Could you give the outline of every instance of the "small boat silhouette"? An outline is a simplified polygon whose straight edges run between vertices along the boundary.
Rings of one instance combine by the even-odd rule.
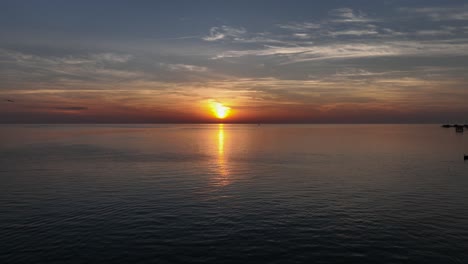
[[[468,160],[468,155],[464,154],[464,160]]]

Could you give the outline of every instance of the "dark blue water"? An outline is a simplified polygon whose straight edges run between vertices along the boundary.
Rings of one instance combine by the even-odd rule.
[[[5,125],[0,127],[0,263],[315,263],[468,263],[468,162],[463,162],[463,152],[468,153],[468,137],[434,125],[129,125]]]

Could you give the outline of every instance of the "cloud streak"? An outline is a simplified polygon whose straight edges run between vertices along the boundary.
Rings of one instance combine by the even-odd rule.
[[[262,49],[248,50],[236,50],[224,52],[215,57],[216,59],[241,57],[248,56],[276,56],[284,58],[287,63],[310,61],[317,60],[341,59],[377,57],[392,56],[464,56],[468,55],[468,43],[463,42],[459,43],[456,41],[451,42],[439,41],[393,41],[387,42],[344,44],[319,45],[315,45],[292,47],[266,46]]]
[[[468,5],[462,5],[464,6],[452,7],[430,7],[408,8],[400,8],[399,10],[404,13],[425,17],[433,21],[444,21],[457,20],[464,21],[468,20]]]
[[[335,17],[330,21],[337,23],[365,23],[375,21],[375,19],[371,19],[366,16],[363,12],[357,12],[350,8],[338,8],[330,11],[329,14],[333,17]]]
[[[224,25],[220,27],[211,27],[209,35],[202,38],[203,40],[212,42],[213,41],[217,41],[225,39],[233,38],[237,38],[243,36],[247,31],[243,28],[236,28]]]
[[[77,111],[88,110],[88,107],[78,106],[63,106],[61,107],[54,107],[54,109],[60,110],[64,110]]]
[[[193,65],[183,64],[162,64],[172,71],[179,71],[198,72],[206,72],[210,70],[206,67]]]

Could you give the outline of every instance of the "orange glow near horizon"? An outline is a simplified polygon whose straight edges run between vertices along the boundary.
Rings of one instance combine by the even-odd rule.
[[[211,109],[216,118],[221,119],[223,119],[229,116],[231,109],[231,108],[226,106],[221,103],[217,102],[212,102],[211,105]]]

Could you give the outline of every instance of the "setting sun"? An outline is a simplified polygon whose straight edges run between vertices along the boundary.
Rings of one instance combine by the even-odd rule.
[[[226,118],[229,115],[231,108],[226,106],[218,102],[212,102],[211,109],[212,107],[212,111],[217,118],[222,119]]]

